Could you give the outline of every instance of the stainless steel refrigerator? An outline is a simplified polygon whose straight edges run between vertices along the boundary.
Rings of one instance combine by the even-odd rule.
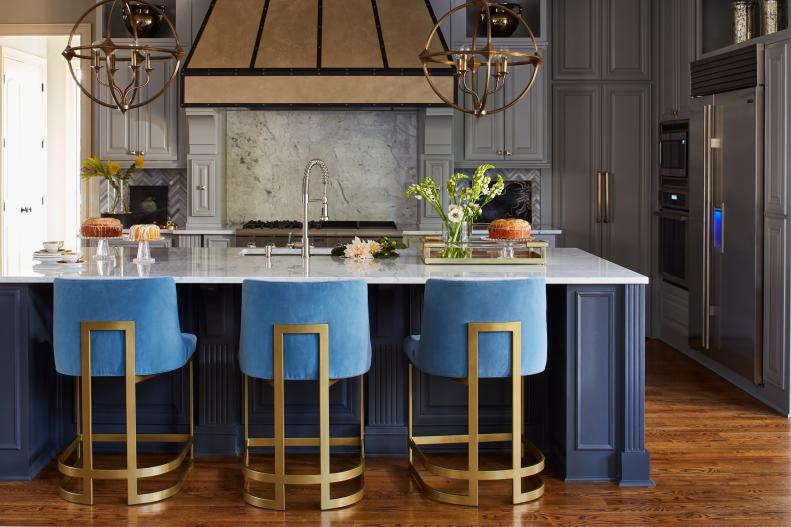
[[[687,255],[689,274],[689,344],[717,362],[756,384],[762,384],[763,226],[764,62],[763,45],[745,48],[717,57],[694,62],[691,67],[693,101],[693,113],[690,123],[689,177],[690,209]]]

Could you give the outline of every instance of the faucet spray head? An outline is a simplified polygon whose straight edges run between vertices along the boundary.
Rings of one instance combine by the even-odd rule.
[[[329,221],[329,215],[328,204],[325,198],[322,205],[321,220],[323,222]]]

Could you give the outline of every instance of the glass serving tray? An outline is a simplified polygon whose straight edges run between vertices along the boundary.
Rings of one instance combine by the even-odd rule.
[[[422,257],[424,264],[429,265],[544,265],[547,261],[547,250],[549,244],[545,241],[531,239],[526,241],[475,240],[464,248],[448,248],[443,242],[425,241],[422,246]]]

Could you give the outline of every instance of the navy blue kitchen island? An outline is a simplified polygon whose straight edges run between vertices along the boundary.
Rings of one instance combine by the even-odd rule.
[[[132,264],[132,251],[118,247],[114,264],[90,262],[82,267],[32,266],[15,276],[0,277],[0,480],[32,480],[73,437],[75,429],[74,379],[55,373],[52,346],[52,278],[172,276],[177,280],[182,330],[199,336],[195,360],[196,455],[240,455],[242,443],[242,381],[238,364],[241,282],[246,278],[281,280],[320,280],[359,277],[368,281],[373,358],[365,389],[365,440],[367,456],[407,456],[407,368],[402,344],[405,336],[420,333],[423,285],[428,278],[496,278],[542,276],[547,279],[549,342],[547,372],[527,379],[524,404],[527,432],[566,481],[610,481],[623,485],[650,485],[650,458],[644,443],[644,322],[646,277],[576,249],[551,249],[546,266],[424,266],[416,254],[408,251],[398,259],[360,264],[326,256],[313,256],[307,270],[298,256],[255,257],[239,255],[239,249],[153,249],[156,265]],[[414,419],[416,434],[466,433],[466,387],[447,379],[416,376]],[[179,371],[141,383],[138,389],[138,432],[151,433],[188,429],[188,376]],[[317,435],[318,392],[311,383],[291,382],[286,389],[286,425],[289,435]],[[94,382],[94,431],[122,432],[124,419],[123,379],[96,378]],[[481,382],[480,431],[484,433],[506,430],[510,422],[510,381],[486,380]],[[338,382],[332,389],[331,424],[333,435],[352,434],[359,421],[359,391],[356,380]],[[261,436],[273,432],[272,388],[262,381],[251,385],[251,433]]]

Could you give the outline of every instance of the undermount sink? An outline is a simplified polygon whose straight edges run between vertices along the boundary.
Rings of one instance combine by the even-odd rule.
[[[272,249],[271,250],[271,256],[301,256],[301,249],[297,248],[277,247]],[[266,248],[246,248],[241,250],[240,255],[243,256],[266,256]],[[332,248],[321,248],[311,247],[310,252],[311,255],[321,255],[328,256],[331,254]]]

